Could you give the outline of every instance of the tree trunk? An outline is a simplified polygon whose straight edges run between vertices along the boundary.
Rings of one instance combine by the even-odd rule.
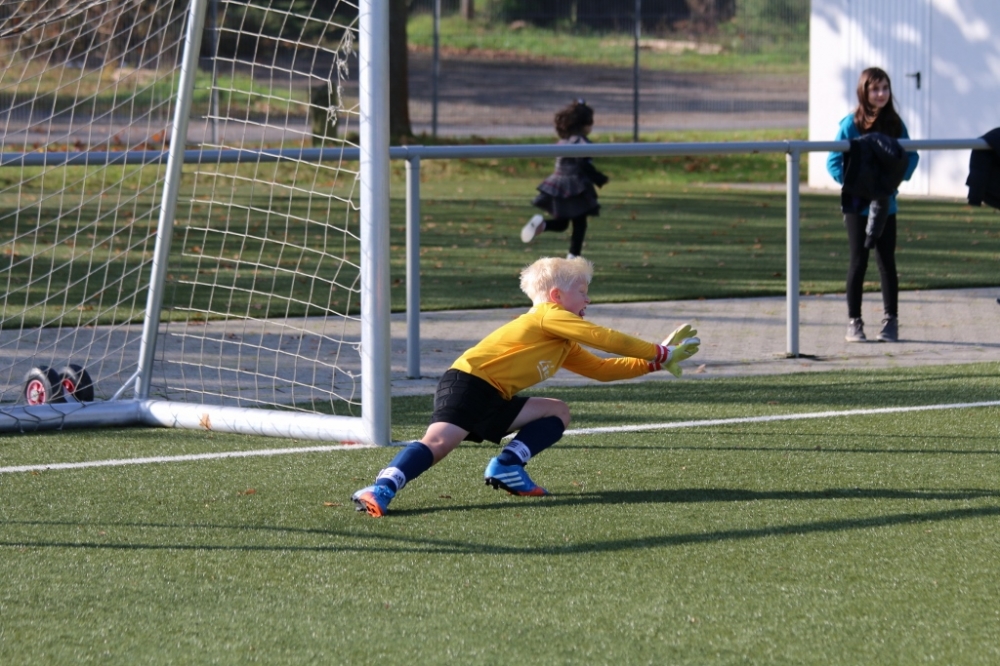
[[[462,18],[468,21],[473,20],[475,15],[474,0],[461,0],[460,7],[460,14]]]
[[[403,138],[412,136],[412,131],[409,114],[407,30],[408,0],[390,0],[389,11],[389,75],[390,136],[393,143],[397,143]]]
[[[732,3],[728,0],[686,0],[689,10],[689,21],[692,27],[699,33],[712,33],[717,29],[720,18]]]

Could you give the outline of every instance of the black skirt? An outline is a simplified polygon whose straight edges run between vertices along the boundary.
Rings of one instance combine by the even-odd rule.
[[[591,184],[588,188],[578,194],[562,197],[553,195],[539,188],[539,194],[533,199],[532,204],[546,212],[554,219],[570,219],[582,216],[594,217],[599,215],[600,207],[594,187]]]

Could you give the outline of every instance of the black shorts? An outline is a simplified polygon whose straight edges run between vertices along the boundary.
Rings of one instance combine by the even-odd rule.
[[[456,369],[449,369],[442,376],[437,386],[431,423],[443,422],[457,426],[469,432],[464,440],[478,442],[485,440],[497,443],[510,432],[510,427],[529,398],[516,396],[507,401],[498,390],[483,379]]]

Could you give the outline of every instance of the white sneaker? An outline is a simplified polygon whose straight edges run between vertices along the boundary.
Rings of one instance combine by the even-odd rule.
[[[571,254],[573,253],[568,253],[566,257],[566,259],[573,259],[578,258],[579,255]]]
[[[521,240],[525,243],[529,243],[540,233],[544,230],[545,226],[543,216],[535,214],[522,228],[521,233]]]

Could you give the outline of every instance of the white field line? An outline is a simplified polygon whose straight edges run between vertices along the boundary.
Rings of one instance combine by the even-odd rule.
[[[961,409],[1000,406],[1000,401],[917,406],[877,408],[790,414],[767,416],[687,421],[627,426],[616,426],[571,430],[566,431],[563,435],[575,435],[629,432],[736,424],[813,419],[849,416],[886,414],[927,411]]]
[[[304,447],[221,452],[138,458],[86,461],[71,463],[58,463],[5,467],[0,467],[0,474],[9,473],[89,468],[134,465],[138,465],[234,458],[265,457],[301,453],[318,453],[376,447],[360,444],[330,445]]]
[[[685,421],[625,426],[616,426],[568,430],[563,434],[568,436],[613,433],[635,432],[713,426],[870,415],[994,407],[1000,406],[1000,401],[981,402],[846,410],[735,418]],[[305,453],[318,453],[374,447],[364,445],[350,444],[240,451],[236,451],[125,459],[121,459],[0,467],[0,474],[85,468],[168,463],[233,458],[264,457]]]

